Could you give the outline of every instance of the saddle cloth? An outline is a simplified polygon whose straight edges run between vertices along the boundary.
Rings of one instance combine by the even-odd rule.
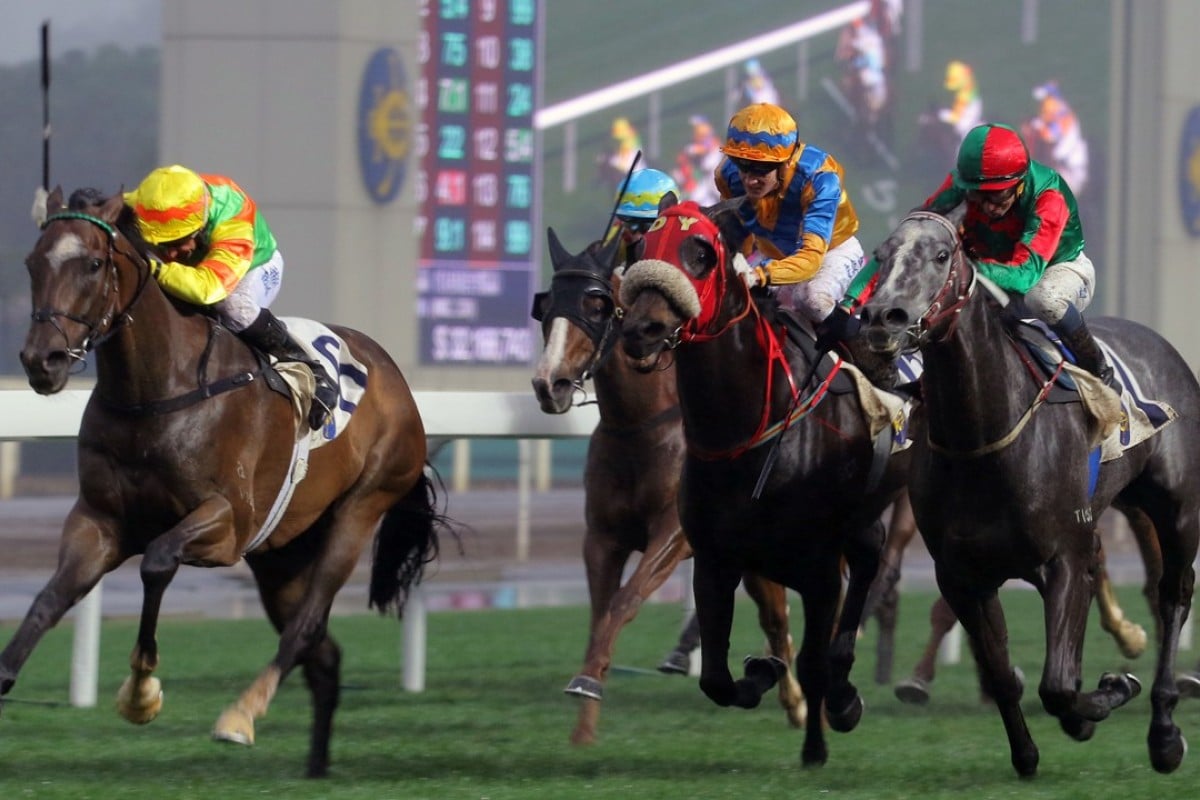
[[[354,357],[345,341],[328,327],[309,319],[287,317],[282,319],[293,337],[311,359],[321,362],[331,376],[336,376],[340,397],[325,428],[313,431],[308,427],[307,414],[315,387],[315,380],[308,366],[294,361],[276,362],[274,368],[291,390],[297,433],[287,473],[280,490],[260,529],[245,547],[244,553],[251,552],[267,539],[281,520],[297,485],[307,476],[309,452],[335,439],[345,430],[366,389],[368,376],[366,367]]]
[[[1178,413],[1169,404],[1147,397],[1126,362],[1102,340],[1097,337],[1097,343],[1114,369],[1115,391],[1106,385],[1095,375],[1078,367],[1064,356],[1059,338],[1044,322],[1032,319],[1023,321],[1014,331],[1017,343],[1025,347],[1048,380],[1062,363],[1063,369],[1047,402],[1074,402],[1077,398],[1089,414],[1101,424],[1100,463],[1118,459],[1126,450],[1145,441],[1178,417]]]

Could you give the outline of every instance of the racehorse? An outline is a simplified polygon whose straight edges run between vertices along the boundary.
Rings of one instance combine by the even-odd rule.
[[[26,262],[32,287],[32,320],[20,357],[31,387],[42,396],[61,392],[75,368],[93,352],[98,376],[78,433],[79,495],[64,523],[57,567],[0,657],[0,694],[7,694],[40,637],[111,570],[138,554],[145,597],[129,675],[118,693],[118,711],[132,723],[149,723],[163,707],[155,631],[163,594],[180,565],[231,566],[244,557],[254,575],[266,614],[281,636],[274,658],[216,722],[213,738],[252,745],[255,719],[264,715],[282,679],[301,665],[314,704],[307,775],[317,777],[327,774],[332,721],[339,698],[340,649],[327,629],[331,604],[374,534],[369,600],[377,609],[401,608],[437,551],[448,519],[438,511],[435,487],[426,467],[426,442],[420,414],[404,377],[385,350],[362,333],[338,326],[324,344],[358,361],[361,371],[343,360],[341,411],[353,415],[336,437],[307,452],[307,475],[292,468],[296,448],[309,429],[289,398],[269,387],[264,368],[245,344],[195,308],[172,300],[157,284],[133,218],[119,194],[99,204],[64,204],[57,188],[35,208],[43,230]],[[271,531],[263,527],[282,486],[303,476],[303,481]]]
[[[681,530],[676,500],[684,446],[674,369],[639,371],[637,363],[616,349],[621,318],[612,283],[619,238],[602,248],[601,242],[576,255],[568,252],[551,228],[547,234],[553,272],[549,291],[536,295],[532,316],[542,323],[545,343],[532,383],[543,412],[555,414],[568,412],[591,377],[601,419],[589,442],[584,481],[586,529],[583,546],[591,609],[588,645],[580,672],[568,682],[565,693],[581,698],[578,719],[569,741],[585,745],[595,741],[600,702],[619,632],[633,620],[644,602],[692,552]],[[746,574],[744,584],[757,605],[769,652],[790,662],[792,655],[786,589],[777,584]],[[804,725],[805,707],[799,686],[790,676],[780,682],[779,699],[793,727]],[[644,553],[633,572],[621,586],[625,565],[635,550]]]
[[[821,716],[835,731],[851,731],[862,717],[862,698],[850,679],[856,637],[884,538],[880,514],[901,492],[908,463],[906,450],[881,462],[878,476],[872,435],[857,393],[825,393],[825,376],[813,392],[798,376],[809,375],[811,353],[785,335],[773,311],[762,311],[735,269],[735,256],[748,234],[737,213],[738,200],[703,210],[690,201],[663,211],[645,238],[647,258],[628,267],[619,292],[623,304],[622,345],[629,356],[655,369],[674,359],[687,450],[679,491],[681,523],[694,552],[694,589],[703,645],[700,689],[718,705],[752,708],[789,666],[777,660],[748,657],[743,678],[735,681],[727,664],[735,588],[742,573],[755,572],[797,591],[803,600],[805,629],[795,668],[809,708],[801,759],[806,766],[824,764],[828,756]],[[843,557],[850,577],[839,615]],[[759,488],[759,479],[772,451],[778,456]]]
[[[928,424],[925,437],[914,444],[909,489],[918,526],[934,560],[939,588],[965,628],[987,692],[994,698],[1007,732],[1013,766],[1021,777],[1036,774],[1039,755],[1020,708],[1021,686],[1009,661],[1005,620],[996,589],[1007,579],[1022,579],[1037,587],[1044,601],[1047,655],[1038,689],[1043,705],[1072,739],[1086,740],[1113,709],[1129,701],[1141,688],[1133,676],[1105,674],[1094,691],[1080,691],[1082,648],[1098,555],[1096,521],[1107,506],[1143,517],[1155,529],[1162,557],[1157,609],[1160,633],[1148,741],[1151,764],[1161,773],[1176,770],[1186,753],[1186,741],[1171,715],[1179,697],[1173,671],[1182,626],[1190,606],[1200,525],[1200,473],[1193,462],[1200,449],[1200,385],[1180,354],[1158,334],[1133,322],[1110,318],[1095,318],[1090,325],[1115,359],[1125,388],[1170,406],[1178,417],[1114,458],[1102,459],[1098,448],[1108,431],[1078,404],[1043,402],[1064,370],[1086,391],[1091,377],[1063,365],[1047,380],[1024,348],[1011,345],[1002,305],[1009,299],[981,276],[964,254],[955,221],[922,210],[908,215],[875,253],[880,265],[877,288],[863,310],[864,328],[872,348],[888,354],[916,345],[924,356],[923,394]]]

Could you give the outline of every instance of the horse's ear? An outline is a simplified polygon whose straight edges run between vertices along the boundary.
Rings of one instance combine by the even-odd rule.
[[[98,216],[105,221],[112,223],[117,221],[124,207],[124,203],[123,192],[119,192],[113,196],[107,199],[98,209]]]
[[[958,230],[967,212],[967,203],[964,201],[952,209],[943,216]]]
[[[674,191],[669,191],[662,196],[659,201],[658,212],[660,216],[664,211],[673,206],[677,205],[681,201]]]
[[[49,193],[42,187],[38,187],[35,191],[35,196],[31,212],[32,219],[40,228],[49,216],[63,209],[63,195],[61,186],[57,186]]]
[[[547,227],[547,233],[548,243],[553,269],[558,270],[562,264],[564,264],[571,260],[573,256],[561,243],[552,227]]]
[[[611,277],[612,272],[616,265],[621,245],[621,236],[613,236],[610,241],[606,244],[596,253],[595,257],[597,262],[603,270],[603,274]]]

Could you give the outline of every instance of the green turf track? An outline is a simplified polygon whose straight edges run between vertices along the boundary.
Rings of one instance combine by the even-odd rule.
[[[274,640],[265,622],[166,621],[160,631],[165,707],[159,719],[142,728],[129,725],[111,707],[135,635],[132,621],[106,621],[102,640],[100,705],[86,711],[66,706],[71,634],[69,624],[51,633],[27,665],[0,720],[0,798],[363,798],[500,799],[832,797],[848,800],[888,798],[1195,798],[1200,768],[1194,755],[1172,776],[1154,774],[1147,760],[1148,691],[1101,726],[1092,742],[1076,744],[1043,712],[1031,687],[1024,705],[1042,756],[1039,774],[1032,782],[1016,778],[995,710],[980,704],[968,664],[941,668],[931,705],[917,710],[899,704],[889,688],[872,684],[874,631],[868,628],[854,673],[868,704],[862,724],[852,734],[829,734],[831,760],[820,770],[799,767],[800,734],[788,728],[772,697],[753,711],[716,708],[703,696],[692,679],[645,674],[670,646],[681,615],[676,605],[648,606],[619,641],[617,663],[638,671],[619,670],[608,683],[598,745],[578,750],[567,744],[576,702],[560,693],[584,650],[584,608],[433,613],[430,617],[427,692],[412,695],[399,690],[399,623],[368,615],[335,618],[332,626],[344,649],[343,702],[337,718],[330,778],[314,782],[302,778],[308,723],[307,694],[297,674],[284,684],[251,749],[214,743],[207,738],[212,722],[269,657]],[[1040,671],[1041,612],[1032,591],[1005,591],[1016,659],[1034,684]],[[906,674],[923,644],[930,594],[904,596],[896,677]],[[1101,671],[1121,666],[1121,658],[1093,619],[1085,664],[1086,683],[1092,686]],[[760,647],[750,604],[740,605],[732,651],[737,660]],[[1184,701],[1176,718],[1195,741],[1200,734],[1200,703]],[[1145,623],[1148,614],[1135,590],[1121,596],[1131,616]],[[1149,687],[1151,661],[1143,655],[1133,666]]]

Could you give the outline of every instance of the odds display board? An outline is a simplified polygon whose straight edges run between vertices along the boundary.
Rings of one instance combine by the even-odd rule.
[[[537,273],[538,183],[533,117],[540,84],[539,50],[541,37],[537,0],[428,0],[422,3],[421,80],[417,94],[422,117],[418,138],[420,165],[417,188],[420,210],[416,225],[421,244],[418,277],[419,357],[423,365],[529,366],[536,352],[535,331],[528,318]]]

